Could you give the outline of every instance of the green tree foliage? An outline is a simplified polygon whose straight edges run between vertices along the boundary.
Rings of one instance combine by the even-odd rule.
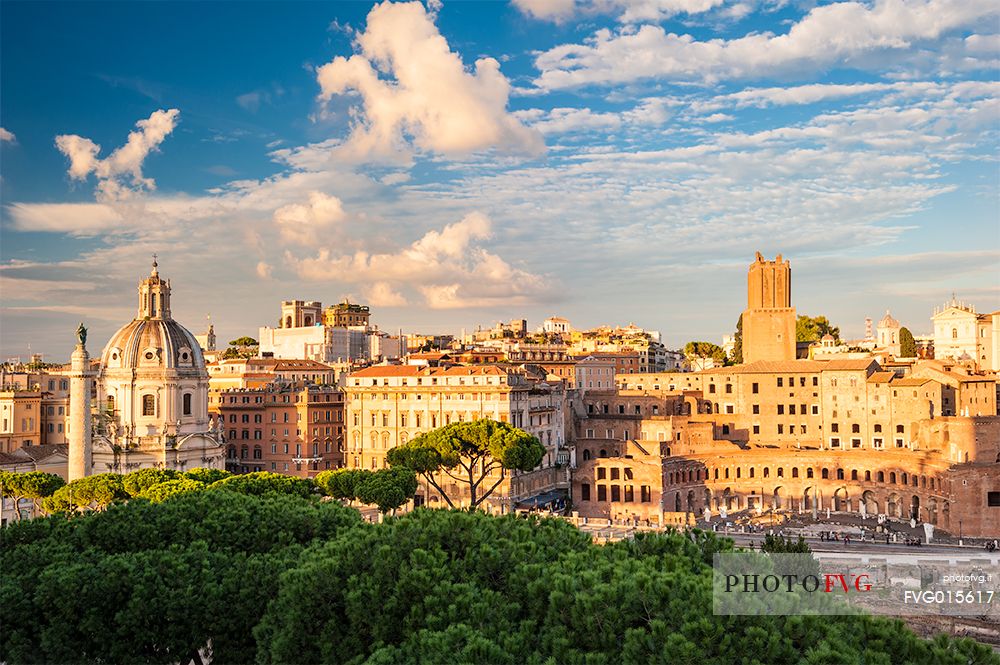
[[[721,366],[726,360],[726,355],[723,349],[719,346],[710,342],[700,341],[693,341],[687,343],[684,348],[685,357],[691,360],[698,359],[711,359]]]
[[[138,470],[122,476],[122,484],[123,488],[128,495],[132,497],[140,496],[146,489],[152,486],[182,477],[181,473],[175,470],[167,469],[146,468]]]
[[[211,484],[218,481],[232,476],[232,473],[221,469],[201,468],[195,468],[183,473],[184,477],[206,484]]]
[[[914,337],[907,327],[902,327],[899,332],[900,346],[900,356],[906,358],[912,358],[917,356],[917,346]]]
[[[399,508],[412,498],[417,488],[416,474],[413,470],[403,467],[395,467],[373,471],[358,469],[342,469],[322,472],[316,476],[315,482],[323,493],[334,498],[346,500],[358,500],[366,504],[375,505],[384,513]]]
[[[424,477],[440,494],[449,505],[454,508],[454,503],[440,485],[435,475],[442,472],[459,485],[469,487],[470,511],[474,509],[493,493],[506,477],[506,470],[530,471],[539,465],[546,451],[536,437],[509,424],[486,419],[474,421],[454,423],[421,435],[403,445],[389,450],[387,458],[391,466],[408,468]]]
[[[229,342],[229,347],[223,352],[222,357],[225,359],[250,358],[256,356],[259,346],[258,341],[248,336],[243,336]]]
[[[58,490],[65,485],[65,481],[58,475],[35,471],[23,473],[0,472],[0,496],[14,499],[15,506],[23,499],[31,499],[35,512],[38,507],[38,500],[51,496]],[[17,510],[17,519],[21,520],[21,512]]]
[[[83,510],[103,510],[113,503],[127,500],[130,496],[124,488],[124,477],[118,474],[107,473],[77,479],[61,487],[50,496],[43,500],[42,506],[48,513],[68,513]]]
[[[155,503],[161,502],[176,495],[192,492],[202,491],[206,489],[206,484],[186,477],[181,477],[162,482],[158,484],[146,487],[138,496],[149,500]]]
[[[827,334],[833,336],[836,341],[840,342],[840,332],[839,327],[834,327],[825,316],[811,317],[804,315],[798,315],[796,323],[796,342],[814,342],[818,341]]]
[[[771,553],[811,553],[812,551],[808,544],[802,536],[799,536],[797,541],[779,536],[767,534],[761,546],[761,551]]]
[[[313,479],[324,495],[343,500],[353,500],[358,496],[357,488],[359,484],[371,471],[360,469],[339,469],[321,472]]]
[[[361,524],[357,512],[333,502],[321,503],[287,495],[247,496],[228,491],[207,490],[175,497],[162,503],[135,501],[72,520],[55,517],[34,520],[3,530],[0,551],[0,660],[7,662],[154,663],[200,662],[193,654],[211,643],[213,663],[253,663],[258,649],[252,633],[277,591],[282,573],[294,567],[304,548],[313,542],[325,542]]]
[[[314,493],[315,483],[310,479],[284,475],[265,471],[227,477],[213,483],[211,488],[226,489],[245,494],[257,495],[274,494],[288,494],[303,497],[307,497]]]
[[[383,514],[396,509],[403,505],[413,497],[417,488],[417,481],[415,472],[404,467],[381,469],[373,472],[357,486],[357,497],[359,501],[371,505],[376,505]]]
[[[868,616],[716,616],[712,614],[712,554],[730,549],[732,543],[705,532],[648,534],[601,547],[566,522],[425,509],[375,525],[363,524],[356,512],[335,502],[318,502],[287,495],[249,496],[209,489],[158,503],[135,501],[75,519],[43,518],[5,527],[0,544],[0,660],[5,662],[172,663],[191,661],[197,651],[211,644],[213,663],[410,663],[704,663],[791,664],[864,663],[950,665],[1000,662],[989,648],[966,639],[921,640],[898,621]]]

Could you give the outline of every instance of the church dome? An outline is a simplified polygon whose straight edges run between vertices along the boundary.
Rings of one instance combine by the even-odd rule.
[[[159,278],[155,259],[150,275],[139,283],[139,305],[136,318],[119,329],[111,338],[103,350],[101,361],[102,372],[139,369],[155,371],[160,370],[189,370],[196,374],[206,373],[205,364],[200,345],[192,333],[170,317],[170,282]]]
[[[205,368],[200,346],[191,332],[172,319],[135,319],[121,328],[113,335],[103,351],[101,362],[102,367],[110,369],[159,368],[166,369]]]
[[[889,310],[887,310],[886,315],[880,320],[878,324],[878,328],[897,328],[901,327],[899,322],[891,316]]]

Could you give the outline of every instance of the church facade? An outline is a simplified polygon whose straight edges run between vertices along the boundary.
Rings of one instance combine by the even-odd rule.
[[[161,278],[154,258],[151,273],[138,284],[138,307],[136,317],[117,331],[103,349],[97,384],[97,410],[94,429],[91,474],[111,472],[126,473],[143,468],[163,468],[183,471],[198,467],[224,468],[225,451],[222,437],[208,411],[209,379],[201,347],[193,334],[171,317],[170,281]]]

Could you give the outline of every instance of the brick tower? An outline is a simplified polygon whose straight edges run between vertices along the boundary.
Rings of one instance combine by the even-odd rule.
[[[750,265],[748,273],[748,307],[742,316],[743,331],[742,346],[744,363],[760,360],[794,360],[796,356],[796,311],[791,305],[791,279],[789,262],[778,255],[774,261],[766,261],[758,251],[755,262]]]

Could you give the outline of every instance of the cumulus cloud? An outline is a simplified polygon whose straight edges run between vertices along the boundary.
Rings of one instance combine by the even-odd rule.
[[[323,235],[329,232],[338,224],[344,220],[346,216],[340,199],[317,191],[309,192],[309,200],[307,204],[291,204],[280,207],[275,211],[273,218],[283,240],[288,243],[309,246],[314,246],[319,243]]]
[[[272,277],[273,270],[273,266],[263,261],[259,261],[256,266],[256,273],[260,279],[268,280]]]
[[[19,231],[46,232],[65,232],[78,237],[94,236],[113,231],[122,223],[122,218],[118,211],[110,206],[102,204],[74,203],[48,204],[44,203],[14,203],[7,206],[7,210],[13,223],[12,227]]]
[[[543,89],[561,89],[593,84],[607,85],[657,77],[704,82],[800,72],[840,64],[857,66],[857,59],[876,53],[909,50],[917,43],[937,39],[950,32],[975,26],[1000,15],[1000,6],[991,0],[924,0],[916,3],[899,0],[878,0],[872,7],[858,2],[841,2],[814,8],[784,34],[754,33],[735,39],[697,40],[691,36],[668,33],[659,25],[643,25],[637,29],[599,30],[584,44],[560,45],[538,55],[535,63],[541,73],[534,83]]]
[[[525,14],[537,19],[561,23],[577,16],[592,16],[598,14],[613,14],[623,23],[663,20],[681,14],[696,14],[705,12],[724,4],[725,0],[512,0],[513,4]]]
[[[159,145],[175,128],[179,114],[179,109],[157,110],[149,118],[136,122],[137,130],[129,133],[126,143],[101,160],[98,156],[102,147],[89,139],[76,135],[58,135],[55,140],[56,147],[70,159],[69,176],[74,179],[85,180],[92,172],[98,178],[97,195],[101,201],[116,201],[129,198],[137,192],[155,189],[155,181],[142,175],[142,165],[149,153],[157,150]]]
[[[394,287],[406,286],[420,290],[428,307],[439,309],[482,306],[493,303],[524,304],[532,301],[546,290],[542,278],[514,267],[478,244],[491,236],[492,221],[482,213],[470,213],[458,222],[430,231],[407,247],[388,253],[369,253],[361,250],[351,254],[337,254],[327,249],[320,250],[315,257],[300,259],[287,252],[286,258],[300,278],[313,281],[343,280],[359,283],[381,283],[385,287],[378,287],[382,295],[389,295]]]
[[[422,4],[418,2],[393,4],[387,1],[375,6],[368,15],[366,30],[356,36],[358,53],[348,58],[338,57],[317,70],[321,101],[351,94],[360,95],[360,104],[352,108],[352,129],[349,138],[341,147],[349,154],[359,157],[391,157],[414,146],[420,151],[452,156],[459,156],[493,148],[501,151],[534,155],[544,152],[544,143],[539,133],[524,126],[506,110],[511,86],[494,58],[486,57],[477,59],[471,72],[466,69],[458,53],[452,51]]]
[[[573,16],[578,10],[576,0],[512,0],[513,5],[525,14],[537,19],[558,22],[562,22]]]
[[[13,143],[16,142],[16,138],[14,134],[8,130],[0,126],[0,142],[9,142]]]
[[[386,282],[377,282],[365,291],[365,298],[371,306],[380,307],[396,307],[405,306],[407,302],[406,298]]]

